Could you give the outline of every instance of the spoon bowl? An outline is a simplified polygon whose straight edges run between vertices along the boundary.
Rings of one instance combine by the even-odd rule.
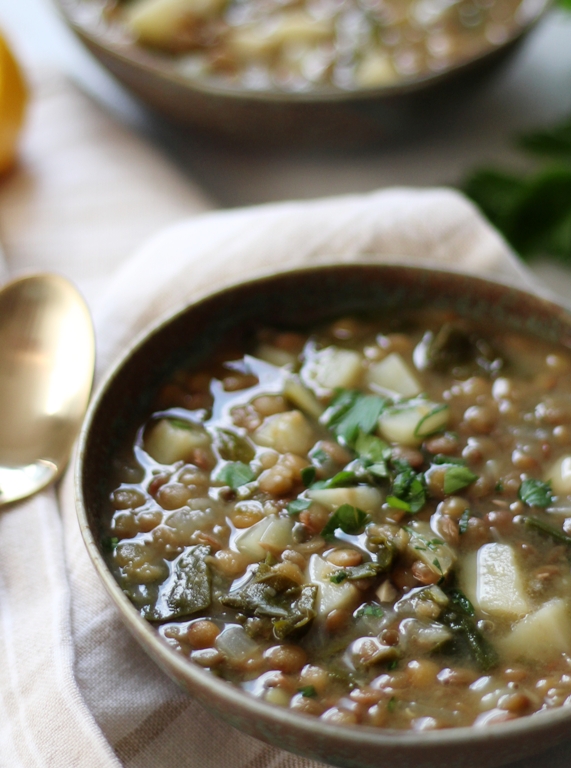
[[[22,500],[56,480],[66,465],[89,399],[94,371],[95,346],[92,322],[85,302],[71,283],[58,275],[39,274],[18,278],[0,290],[0,446],[0,505]]]

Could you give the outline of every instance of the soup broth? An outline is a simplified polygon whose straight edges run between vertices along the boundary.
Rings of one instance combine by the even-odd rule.
[[[496,723],[571,703],[571,354],[531,337],[474,326],[448,312],[422,312],[395,323],[391,318],[347,317],[306,332],[277,329],[237,333],[201,369],[181,367],[163,386],[147,419],[123,448],[109,493],[109,528],[103,543],[115,578],[137,608],[178,653],[256,697],[334,723],[421,730]]]

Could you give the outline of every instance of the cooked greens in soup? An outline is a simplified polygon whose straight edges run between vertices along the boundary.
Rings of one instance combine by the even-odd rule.
[[[516,36],[540,11],[545,3],[515,0],[304,0],[131,0],[107,0],[105,16],[120,26],[140,45],[172,55],[179,61],[179,73],[249,90],[305,91],[336,88],[344,90],[389,86],[441,72],[468,61]]]
[[[205,669],[263,700],[334,723],[420,730],[492,724],[571,703],[571,353],[531,337],[474,326],[447,312],[418,312],[397,323],[388,318],[344,318],[308,332],[266,329],[254,334],[238,333],[201,368],[179,369],[158,393],[153,411],[123,453],[110,497],[109,530],[104,542],[116,580],[140,612],[175,650]]]

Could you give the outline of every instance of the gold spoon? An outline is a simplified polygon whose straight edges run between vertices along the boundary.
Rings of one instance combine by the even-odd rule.
[[[87,405],[92,385],[95,355],[94,333],[90,315],[83,299],[68,281],[58,275],[38,274],[14,280],[0,290],[0,505],[23,499],[35,493],[54,481],[61,473],[66,465]]]

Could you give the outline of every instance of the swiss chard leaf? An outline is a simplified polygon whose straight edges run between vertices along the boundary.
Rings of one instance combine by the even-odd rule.
[[[520,500],[530,507],[539,507],[543,508],[548,507],[552,500],[552,493],[550,483],[541,481],[536,479],[527,479],[522,482],[518,493]]]
[[[211,603],[211,576],[209,567],[206,561],[211,553],[211,547],[204,545],[190,546],[173,562],[171,574],[161,586],[156,604],[145,609],[144,617],[152,621],[164,621],[188,616],[199,611],[205,610]]]
[[[300,585],[272,567],[262,563],[258,567],[256,574],[242,587],[229,593],[220,599],[223,604],[236,609],[248,616],[265,618],[271,620],[274,637],[281,640],[291,635],[296,635],[308,628],[315,615],[315,605],[317,597],[317,587],[313,585]]]
[[[560,530],[538,518],[531,516],[525,516],[523,519],[524,524],[528,527],[536,530],[544,534],[550,536],[553,540],[571,547],[571,536],[569,536]]]
[[[384,566],[376,562],[369,561],[356,566],[346,567],[336,571],[330,576],[331,583],[339,584],[346,580],[357,580],[374,577],[386,570]]]
[[[355,473],[356,472],[345,470],[338,473],[328,480],[320,481],[311,485],[312,489],[317,487],[328,489],[334,488],[347,487],[356,484],[358,480]]]
[[[369,516],[363,511],[349,504],[342,504],[332,515],[320,533],[324,538],[329,539],[333,538],[338,529],[347,534],[352,535],[360,533],[369,520]]]

